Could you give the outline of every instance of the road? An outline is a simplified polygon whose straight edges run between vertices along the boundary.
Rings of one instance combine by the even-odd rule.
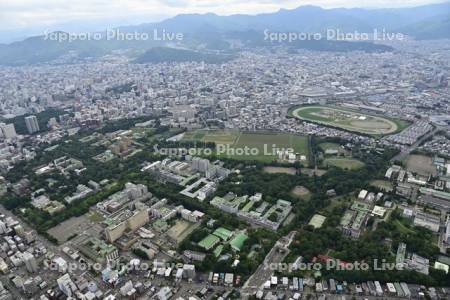
[[[266,281],[270,280],[271,276],[273,275],[274,271],[270,266],[275,266],[283,262],[283,261],[289,252],[289,246],[292,242],[297,232],[293,231],[286,236],[281,238],[276,242],[274,246],[267,255],[262,264],[258,268],[255,272],[245,283],[241,291],[241,295],[245,299],[256,292],[263,286]]]
[[[434,135],[439,131],[447,128],[442,126],[437,126],[436,128],[419,139],[412,145],[404,149],[398,154],[391,159],[391,162],[400,161],[401,161],[412,152],[418,148],[421,144],[424,141]]]

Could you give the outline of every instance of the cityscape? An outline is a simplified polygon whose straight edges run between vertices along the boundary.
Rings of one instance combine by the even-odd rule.
[[[0,300],[25,299],[53,300],[176,299],[319,299],[450,299],[450,27],[450,3],[399,3],[395,0],[389,8],[374,0],[367,8],[351,8],[360,5],[340,0],[337,7],[304,5],[298,1],[286,1],[285,8],[275,1],[255,1],[254,6],[240,3],[220,4],[211,3],[182,4],[162,5],[164,20],[118,27],[117,31],[131,34],[123,40],[110,39],[95,28],[88,32],[92,40],[82,40],[82,34],[72,35],[62,22],[50,37],[29,32],[24,38],[17,35],[23,28],[0,32]],[[342,32],[379,32],[360,41],[350,34],[331,40],[300,40],[339,25]],[[142,34],[152,37],[159,29],[157,41],[145,41]],[[68,7],[67,14],[84,15],[74,7]],[[25,14],[35,14],[31,0]]]

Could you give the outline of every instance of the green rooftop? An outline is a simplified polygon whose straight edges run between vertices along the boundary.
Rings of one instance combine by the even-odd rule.
[[[232,235],[233,233],[230,231],[222,227],[218,228],[212,233],[216,236],[219,237],[224,241],[228,240]]]
[[[346,211],[344,215],[341,220],[340,225],[344,227],[348,226],[351,222],[354,213],[351,211]]]
[[[351,209],[353,210],[363,212],[368,212],[369,210],[369,204],[357,201],[356,201],[352,204]]]
[[[160,220],[162,219],[157,219],[152,225],[153,228],[158,232],[164,232],[168,230],[168,226],[167,222]]]
[[[249,201],[242,209],[243,212],[248,212],[253,206],[255,202],[253,201]]]
[[[108,244],[104,241],[93,237],[89,237],[81,243],[78,247],[81,253],[82,253],[89,258],[98,262],[102,262],[111,254],[118,250],[114,245]]]
[[[364,220],[366,216],[366,212],[360,211],[359,211],[353,222],[352,227],[354,230],[358,230],[362,227]]]
[[[222,252],[224,247],[223,245],[218,245],[220,246],[217,246],[213,252],[213,253],[215,257],[219,257]]]
[[[249,237],[245,234],[243,233],[239,233],[230,241],[230,245],[232,249],[236,251],[240,251],[245,242],[248,238]]]
[[[210,234],[198,243],[198,246],[206,250],[210,250],[211,249],[217,244],[221,241],[220,240],[217,236]]]

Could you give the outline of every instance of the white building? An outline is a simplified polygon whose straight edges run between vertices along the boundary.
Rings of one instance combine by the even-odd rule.
[[[33,273],[37,272],[38,268],[37,263],[35,258],[32,254],[28,252],[24,252],[22,256],[22,258],[28,271],[28,272]]]
[[[29,117],[25,117],[25,121],[27,129],[30,135],[31,134],[35,133],[39,131],[41,131],[40,130],[37,118],[36,116],[27,116]]]
[[[432,231],[436,233],[439,232],[440,226],[440,219],[439,217],[421,212],[417,212],[415,217],[414,220],[414,224],[415,226],[419,226],[427,228]]]
[[[183,267],[183,276],[188,279],[194,279],[195,275],[195,265],[193,265],[185,264]]]
[[[368,191],[366,190],[361,190],[358,196],[359,201],[360,200],[364,200],[366,197],[368,193]]]
[[[445,236],[445,240],[447,244],[450,244],[450,217],[447,221],[446,228]]]
[[[60,290],[68,297],[72,297],[77,289],[75,285],[71,279],[69,274],[66,274],[61,277],[57,279],[57,283]]]
[[[7,139],[13,139],[17,137],[17,135],[14,124],[2,124],[0,128],[1,128],[1,133],[2,133],[4,138]]]

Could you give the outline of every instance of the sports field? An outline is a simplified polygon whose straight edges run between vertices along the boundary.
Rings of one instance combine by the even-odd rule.
[[[341,145],[335,143],[331,143],[325,142],[327,143],[320,143],[319,146],[323,151],[330,150],[332,150],[341,151],[342,149]]]
[[[406,121],[390,119],[385,117],[368,114],[360,111],[342,107],[321,105],[316,105],[312,106],[303,106],[295,108],[291,110],[292,116],[302,120],[339,128],[354,132],[371,135],[382,136],[396,133],[404,129],[409,125]]]
[[[184,134],[183,140],[196,141],[207,142],[205,143],[212,142],[222,144],[234,144],[236,140],[239,136],[241,132],[234,130],[196,130],[192,131],[189,131]]]
[[[364,163],[356,159],[350,158],[329,158],[331,159],[327,159],[324,161],[324,165],[337,167],[338,168],[352,170],[356,170],[361,169],[364,165]]]
[[[216,144],[216,155],[235,159],[246,160],[257,160],[265,162],[270,162],[278,159],[277,150],[286,149],[290,148],[301,156],[308,157],[308,138],[304,136],[299,136],[285,133],[263,132],[244,132],[229,130],[197,130],[186,133],[182,140],[189,141],[212,142]],[[251,149],[251,152],[241,153],[246,149]]]
[[[433,165],[433,161],[432,157],[423,155],[416,155],[412,154],[414,155],[409,155],[406,159],[406,165],[407,171],[408,171],[419,174],[420,175],[428,177],[429,175],[436,176],[438,173],[435,165]]]

